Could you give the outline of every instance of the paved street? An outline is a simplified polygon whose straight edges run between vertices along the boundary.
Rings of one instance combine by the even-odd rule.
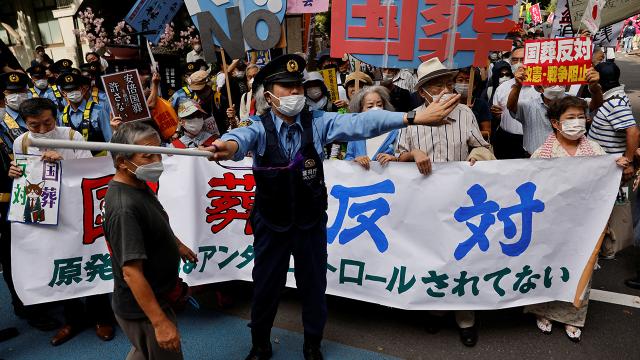
[[[547,359],[640,359],[640,292],[624,287],[623,280],[633,275],[632,248],[619,253],[615,260],[602,260],[593,280],[593,289],[636,296],[634,298],[594,291],[592,295],[600,297],[609,296],[615,301],[629,302],[629,306],[591,300],[582,343],[574,344],[568,340],[561,326],[556,326],[552,335],[543,335],[537,330],[533,316],[523,314],[521,308],[478,312],[478,323],[480,334],[478,346],[466,349],[459,341],[453,318],[449,316],[446,326],[434,336],[424,330],[424,312],[401,310],[329,296],[329,318],[323,347],[327,359],[492,359],[542,360]],[[228,285],[235,291],[236,303],[228,309],[215,309],[212,291],[200,292],[197,297],[203,309],[198,311],[190,310],[178,317],[186,359],[242,359],[250,347],[249,329],[245,326],[250,313],[250,284],[239,282]],[[84,359],[123,359],[129,347],[127,340],[119,330],[111,343],[103,343],[90,331],[86,331],[66,344],[53,349],[47,342],[54,332],[44,333],[32,329],[12,314],[7,292],[3,284],[0,288],[0,327],[17,326],[22,334],[15,339],[0,343],[0,358],[22,360]],[[290,289],[284,295],[273,333],[274,359],[300,359],[302,343],[301,311],[296,290]],[[623,78],[633,105],[636,119],[640,119],[640,57],[620,57],[617,61],[622,70]]]

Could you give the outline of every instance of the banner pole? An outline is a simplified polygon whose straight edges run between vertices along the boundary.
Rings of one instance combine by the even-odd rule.
[[[473,86],[475,75],[475,68],[476,67],[472,66],[470,68],[470,72],[469,85],[467,93],[467,106],[471,108],[472,98],[472,94]]]
[[[180,149],[168,147],[135,145],[98,142],[75,141],[67,140],[37,139],[29,137],[29,147],[35,147],[53,149],[68,149],[79,150],[102,151],[108,151],[128,153],[137,153],[158,154],[175,155],[190,156],[209,157],[214,154],[208,151],[192,149]]]
[[[225,77],[226,90],[228,99],[228,106],[229,108],[233,107],[230,88],[229,77],[229,76],[227,68],[225,52],[223,48],[221,46],[220,51],[221,49],[221,55],[223,66],[223,70]]]

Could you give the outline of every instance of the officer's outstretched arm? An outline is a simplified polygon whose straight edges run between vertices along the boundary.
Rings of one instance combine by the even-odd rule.
[[[209,151],[213,154],[209,158],[210,161],[214,161],[229,160],[233,159],[239,147],[237,142],[232,140],[225,141],[218,139],[209,147],[202,148],[202,150]]]

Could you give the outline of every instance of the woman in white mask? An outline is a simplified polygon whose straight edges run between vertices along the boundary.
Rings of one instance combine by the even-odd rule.
[[[572,96],[567,96],[550,104],[548,114],[554,132],[548,137],[545,143],[532,154],[531,158],[550,158],[584,156],[595,156],[606,155],[605,151],[595,142],[584,137],[588,107],[585,100]],[[537,315],[537,326],[545,335],[552,332],[552,321],[564,324],[566,334],[571,341],[579,343],[586,318],[591,283],[589,280],[580,308],[576,308],[570,303],[557,301],[527,306],[523,311]],[[627,167],[629,163],[625,157],[620,157],[616,161],[619,166],[623,168]]]
[[[191,99],[187,99],[179,104],[178,109],[179,124],[183,132],[182,136],[172,141],[171,146],[177,148],[196,148],[199,146],[210,146],[220,135],[216,126],[213,130],[213,133],[206,131],[205,126],[205,118],[207,115],[202,109],[197,102]],[[216,123],[213,120],[213,127]]]
[[[62,160],[68,160],[92,157],[91,151],[86,150],[58,149],[54,150],[45,148],[27,147],[29,138],[81,141],[85,141],[81,134],[68,127],[60,127],[56,126],[57,107],[51,100],[44,98],[32,98],[24,101],[20,107],[20,113],[24,117],[28,131],[20,136],[15,140],[13,150],[14,154],[40,155],[43,160],[52,162]],[[21,169],[13,161],[9,173],[10,177],[16,178],[22,175]]]
[[[305,90],[306,102],[310,110],[318,110],[332,112],[337,111],[337,107],[329,100],[329,93],[322,76],[319,72],[310,72],[305,75],[305,78],[303,85]]]
[[[385,165],[391,161],[399,161],[395,155],[395,147],[397,138],[398,130],[394,130],[388,133],[380,135],[366,140],[352,141],[348,142],[346,153],[344,160],[351,160],[356,162],[366,169],[370,169],[370,161],[378,161],[381,165]],[[349,105],[349,113],[356,113],[381,110],[395,111],[394,107],[390,104],[389,92],[387,88],[383,86],[370,86],[355,94]]]

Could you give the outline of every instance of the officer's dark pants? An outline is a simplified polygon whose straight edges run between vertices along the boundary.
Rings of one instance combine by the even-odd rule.
[[[12,275],[11,262],[11,238],[10,223],[7,219],[9,203],[0,203],[0,262],[2,265],[3,276],[9,290],[11,296],[13,308],[15,313],[20,316],[25,316],[25,307],[15,291]]]
[[[61,301],[63,308],[64,317],[67,324],[78,327],[93,326],[97,324],[110,325],[114,324],[115,320],[108,294],[102,294],[100,295],[95,295],[84,298],[78,298]]]
[[[324,213],[318,223],[309,229],[305,230],[293,228],[285,232],[276,232],[266,226],[257,213],[253,217],[252,225],[254,234],[254,266],[252,275],[254,286],[254,291],[250,326],[252,330],[254,344],[262,342],[268,342],[282,291],[285,287],[286,280],[291,255],[293,254],[295,266],[295,275],[297,287],[302,298],[303,306],[302,319],[306,338],[321,340],[326,321],[327,313],[325,294],[327,282],[326,278],[327,264],[327,246],[326,231],[327,217]]]

